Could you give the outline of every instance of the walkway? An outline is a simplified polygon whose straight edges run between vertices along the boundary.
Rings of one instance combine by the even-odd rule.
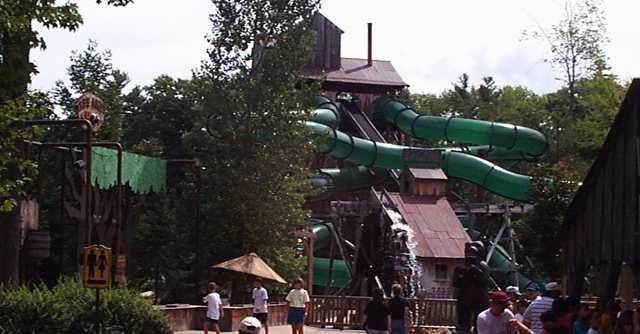
[[[364,333],[364,331],[349,330],[327,329],[320,328],[316,327],[311,327],[305,326],[304,331],[305,334],[320,334],[329,333],[333,334],[342,333],[348,334],[351,333],[355,334]],[[269,334],[290,334],[291,330],[290,326],[274,326],[269,328]],[[176,334],[201,334],[204,332],[201,330],[193,330],[191,331],[180,331],[174,333]],[[209,331],[210,334],[216,331]],[[264,334],[264,331],[261,331],[261,334]],[[230,331],[225,333],[231,333]]]

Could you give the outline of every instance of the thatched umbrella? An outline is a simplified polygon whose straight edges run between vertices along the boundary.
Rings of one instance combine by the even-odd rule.
[[[212,268],[217,268],[244,273],[285,284],[288,283],[256,254],[254,252],[212,266]]]

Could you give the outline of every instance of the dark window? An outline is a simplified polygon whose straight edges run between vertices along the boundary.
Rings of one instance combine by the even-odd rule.
[[[444,264],[436,264],[435,267],[435,280],[448,280],[448,266]]]

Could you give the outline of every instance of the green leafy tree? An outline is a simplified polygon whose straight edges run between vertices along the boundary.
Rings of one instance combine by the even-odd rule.
[[[98,96],[104,101],[106,114],[104,123],[96,134],[96,140],[120,141],[121,136],[123,117],[125,111],[127,98],[123,91],[129,82],[128,74],[113,68],[111,51],[105,50],[99,50],[97,42],[89,41],[87,48],[82,51],[73,51],[70,59],[71,63],[67,70],[70,83],[68,87],[62,80],[57,81],[52,94],[57,103],[62,107],[64,115],[69,118],[76,118],[74,109],[77,99],[82,93],[90,92]]]
[[[252,251],[256,252],[285,275],[299,274],[294,255],[295,239],[289,234],[293,230],[301,227],[306,217],[303,207],[306,181],[305,159],[311,155],[310,137],[302,122],[307,116],[303,102],[313,92],[301,84],[299,70],[310,55],[313,38],[310,21],[320,5],[318,0],[288,1],[268,1],[246,0],[226,1],[214,0],[215,12],[210,17],[213,27],[208,39],[211,45],[209,59],[198,73],[197,82],[203,93],[202,109],[208,114],[207,126],[212,136],[203,140],[202,126],[196,126],[185,140],[195,156],[201,159],[206,168],[204,196],[210,201],[203,209],[205,216],[210,217],[203,233],[211,239],[207,259],[218,261]]]
[[[579,93],[577,102],[580,109],[584,110],[583,112],[584,116],[576,121],[573,128],[575,135],[575,144],[578,152],[582,158],[590,160],[595,159],[600,148],[603,144],[609,131],[609,129],[618,112],[625,95],[627,86],[618,82],[614,76],[599,72],[592,78],[578,82],[577,87]]]
[[[578,187],[581,178],[571,164],[558,163],[553,165],[542,164],[533,169],[534,183],[533,189],[536,206],[533,211],[527,214],[520,220],[514,223],[513,227],[517,236],[525,251],[526,256],[532,261],[536,273],[552,279],[560,279],[563,275],[563,257],[562,248],[566,239],[562,228],[566,212]]]

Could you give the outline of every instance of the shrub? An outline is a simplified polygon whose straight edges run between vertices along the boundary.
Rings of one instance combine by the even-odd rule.
[[[63,279],[52,290],[43,285],[38,285],[32,288],[22,287],[18,289],[0,288],[0,333],[37,333],[41,334],[50,333],[98,333],[95,318],[95,290],[85,289],[77,280]],[[100,306],[102,318],[102,333],[171,333],[169,320],[161,313],[140,297],[138,291],[123,288],[100,291]]]

